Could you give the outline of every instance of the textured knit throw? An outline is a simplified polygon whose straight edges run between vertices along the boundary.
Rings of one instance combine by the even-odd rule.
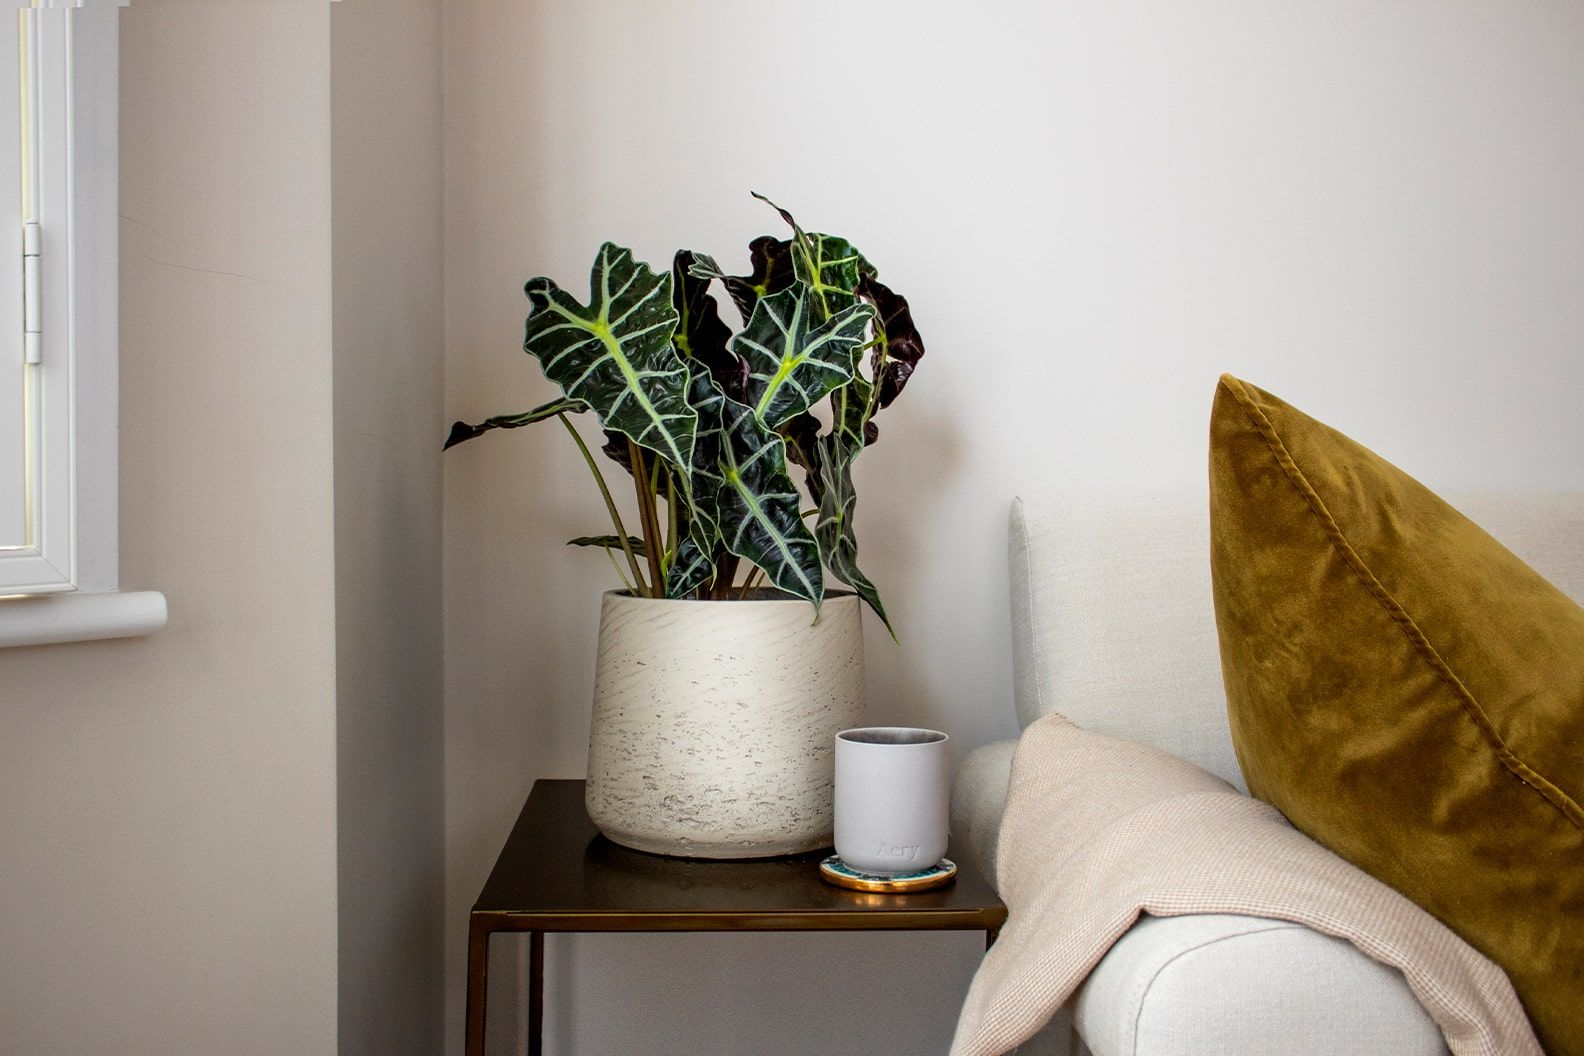
[[[1293,829],[1275,809],[1237,792],[1220,779],[1166,752],[1081,729],[1055,713],[1026,729],[1014,760],[997,861],[1000,891],[1010,910],[1008,922],[974,978],[959,1021],[951,1056],[1001,1056],[1038,1033],[1142,912],[1157,916],[1227,913],[1290,921],[1345,940],[1370,957],[1400,971],[1457,1056],[1543,1056],[1507,975],[1421,908]]]

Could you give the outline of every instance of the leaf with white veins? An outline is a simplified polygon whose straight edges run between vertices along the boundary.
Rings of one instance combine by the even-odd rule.
[[[848,461],[855,459],[862,450],[877,439],[878,427],[871,419],[873,387],[861,374],[855,374],[853,381],[832,393],[832,434]]]
[[[714,483],[721,545],[732,554],[747,559],[765,571],[771,582],[784,592],[809,600],[818,607],[824,596],[823,573],[818,544],[801,517],[799,496],[788,473],[783,440],[763,425],[748,406],[722,397],[720,419],[705,424],[705,432],[718,431],[719,444],[713,465],[699,464],[699,476]]]
[[[671,274],[658,274],[633,258],[631,251],[608,242],[601,246],[590,274],[591,303],[586,307],[546,277],[532,279],[524,289],[533,306],[526,325],[524,350],[538,359],[547,377],[561,386],[567,397],[583,401],[595,411],[605,429],[622,434],[679,468],[684,481],[690,476],[698,417],[686,398],[688,372],[671,343],[679,317],[672,303]]]
[[[695,465],[701,483],[694,488],[693,502],[687,507],[687,519],[665,582],[666,597],[684,597],[712,580],[716,573],[714,558],[721,545],[716,494],[718,478],[711,474],[718,460],[722,436],[720,425],[726,398],[704,365],[695,361],[690,364],[689,400],[699,416],[699,430],[696,438]]]
[[[856,302],[858,286],[863,277],[876,275],[876,271],[850,241],[840,237],[804,231],[789,212],[766,197],[755,192],[753,196],[771,206],[793,230],[792,259],[794,276],[809,287],[811,302],[819,319],[827,318]]]
[[[732,338],[731,349],[749,364],[748,401],[761,421],[772,428],[803,412],[833,390],[849,382],[855,374],[857,357],[875,310],[867,304],[853,303],[825,320],[815,316],[807,286],[800,284],[759,300],[747,327]]]
[[[833,433],[819,439],[817,443],[822,488],[815,534],[825,561],[833,574],[853,588],[882,621],[895,639],[895,632],[890,623],[876,588],[859,568],[857,541],[853,524],[857,497],[851,474],[852,463],[860,449],[854,450],[843,443],[839,434]]]

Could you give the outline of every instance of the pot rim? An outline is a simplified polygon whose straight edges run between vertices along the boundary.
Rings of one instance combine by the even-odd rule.
[[[602,592],[603,597],[620,599],[624,601],[653,604],[682,604],[705,605],[727,604],[738,605],[779,605],[792,604],[812,606],[807,599],[788,594],[777,597],[725,598],[721,599],[675,598],[655,598],[636,595],[629,589],[613,589]],[[825,592],[822,604],[837,600],[858,599],[855,591],[838,589]],[[777,588],[769,587],[755,590],[773,590]]]

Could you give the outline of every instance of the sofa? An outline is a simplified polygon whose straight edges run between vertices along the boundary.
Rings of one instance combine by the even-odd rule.
[[[1009,544],[1015,706],[1020,727],[1054,710],[1085,727],[1170,751],[1246,791],[1230,740],[1211,591],[1207,500],[1201,495],[1035,495],[1013,502]],[[1443,1039],[1398,972],[1364,956],[1345,942],[1288,922],[1228,915],[1143,918],[1118,941],[1052,1023],[1019,1053],[1072,1056],[1430,1056],[1447,1052]],[[1484,494],[1449,495],[1450,501],[1571,597],[1584,599],[1584,493]],[[993,880],[1015,740],[979,747],[963,761],[952,792],[952,834]]]

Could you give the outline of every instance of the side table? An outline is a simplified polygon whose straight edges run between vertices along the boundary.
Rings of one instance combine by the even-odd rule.
[[[543,780],[536,782],[470,915],[468,955],[466,1055],[484,1056],[488,946],[494,932],[525,932],[530,935],[529,1056],[542,1056],[544,936],[548,932],[649,932],[965,930],[984,931],[987,949],[1007,917],[1005,906],[972,864],[952,855],[959,869],[955,884],[935,891],[898,895],[865,893],[832,887],[818,877],[819,853],[789,858],[728,862],[658,857],[623,848],[601,836],[585,811],[583,781]]]

